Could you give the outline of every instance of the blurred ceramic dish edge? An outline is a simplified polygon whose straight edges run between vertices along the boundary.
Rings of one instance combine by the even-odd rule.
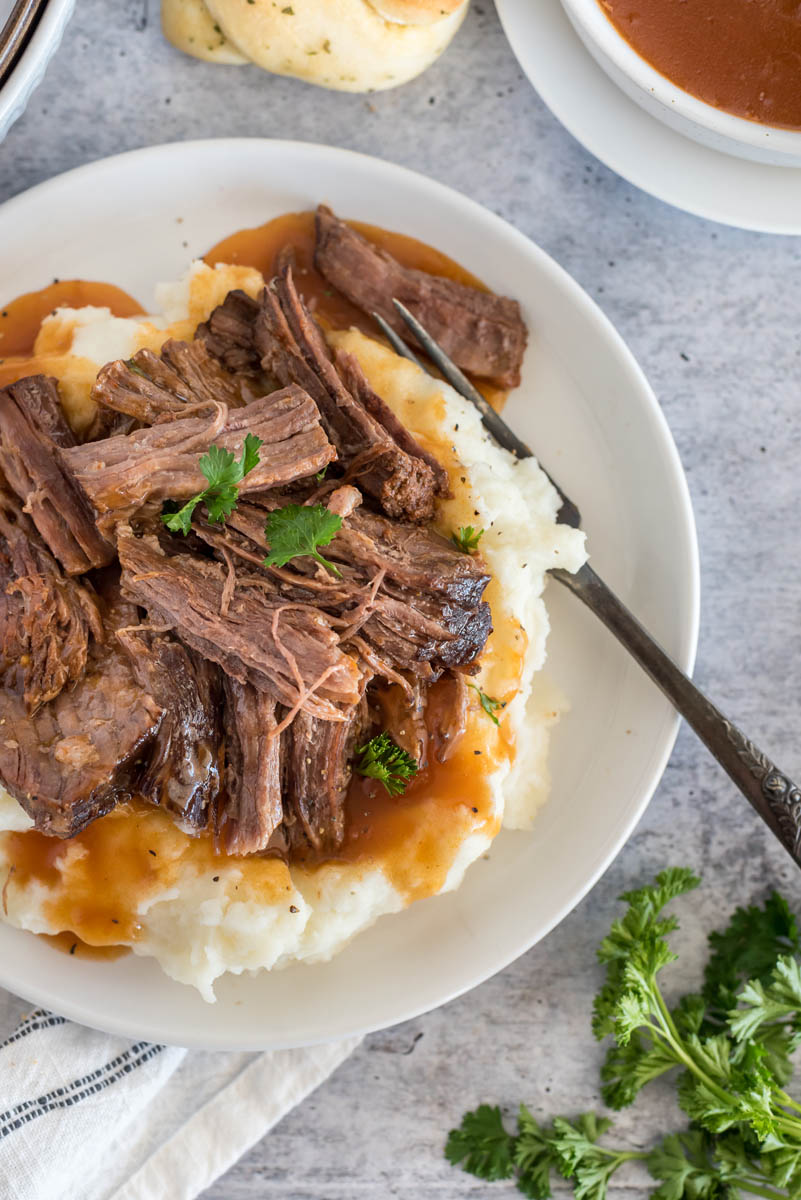
[[[801,171],[763,164],[711,149],[679,134],[651,116],[617,87],[591,56],[571,24],[560,0],[495,0],[504,31],[525,74],[551,113],[585,149],[625,180],[658,199],[694,215],[732,226],[768,234],[801,235]]]
[[[33,92],[41,82],[50,61],[60,44],[65,30],[74,8],[75,0],[49,0],[29,41],[9,76],[0,89],[0,142],[4,138],[13,123],[22,115]]]
[[[769,126],[722,111],[683,90],[652,66],[630,45],[605,14],[598,0],[561,0],[569,20],[588,51],[613,82],[648,113],[679,133],[712,149],[770,165],[801,167],[801,132]]]

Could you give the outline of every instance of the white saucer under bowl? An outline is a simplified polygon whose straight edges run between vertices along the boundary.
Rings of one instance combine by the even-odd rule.
[[[801,234],[801,168],[755,163],[703,146],[674,131],[644,111],[611,81],[580,41],[559,0],[496,0],[497,11],[513,50],[528,78],[555,116],[583,146],[619,175],[657,198],[693,214],[736,227],[775,234]]]

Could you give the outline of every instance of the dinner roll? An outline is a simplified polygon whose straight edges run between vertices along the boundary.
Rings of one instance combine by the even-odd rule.
[[[373,7],[387,20],[406,24],[418,24],[425,25],[437,22],[444,16],[453,13],[463,5],[463,0],[369,0]]]
[[[433,63],[446,47],[465,17],[468,0],[446,0],[439,10],[445,14],[432,21],[433,0],[376,0],[386,11],[417,13],[417,24],[388,20],[367,0],[205,0],[213,21],[236,48],[264,69],[278,74],[293,76],[323,87],[352,92],[366,92],[392,88],[412,79]],[[424,12],[429,13],[429,24],[419,23]]]
[[[249,60],[235,49],[218,27],[202,0],[162,0],[162,26],[164,34],[175,47],[188,54],[207,61],[232,65],[246,64]]]

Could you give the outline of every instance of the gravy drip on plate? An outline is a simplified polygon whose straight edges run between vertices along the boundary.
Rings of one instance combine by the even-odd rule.
[[[301,212],[282,215],[259,227],[239,231],[221,241],[204,256],[207,264],[228,263],[255,267],[268,279],[276,273],[281,255],[290,246],[294,255],[294,274],[299,288],[311,310],[331,328],[344,330],[354,326],[370,337],[379,337],[377,327],[370,317],[332,287],[314,266],[315,229],[313,212]],[[375,244],[391,253],[403,266],[442,276],[487,292],[486,285],[460,265],[434,248],[416,239],[361,222],[349,221],[349,225]],[[480,391],[498,411],[502,409],[508,394],[483,380],[473,380]]]
[[[35,342],[43,320],[58,307],[80,307],[85,306],[108,307],[115,316],[123,318],[143,313],[141,305],[124,291],[110,284],[78,280],[55,281],[41,290],[24,294],[5,304],[0,311],[0,388],[26,375],[36,373],[39,369],[34,353]]]
[[[762,124],[801,130],[801,6],[797,0],[636,0],[598,0],[611,22],[642,57],[679,87],[716,108]]]

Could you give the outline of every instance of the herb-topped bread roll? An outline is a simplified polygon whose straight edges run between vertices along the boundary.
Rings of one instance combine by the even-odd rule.
[[[163,0],[162,17],[165,34],[180,50],[211,61],[238,62],[243,57],[276,74],[293,76],[323,87],[354,92],[366,92],[393,88],[419,75],[443,52],[464,18],[469,0],[248,0]]]
[[[202,0],[162,0],[162,25],[165,35],[171,43],[184,52],[203,60],[231,65],[245,65],[249,60],[235,49],[219,28]]]

